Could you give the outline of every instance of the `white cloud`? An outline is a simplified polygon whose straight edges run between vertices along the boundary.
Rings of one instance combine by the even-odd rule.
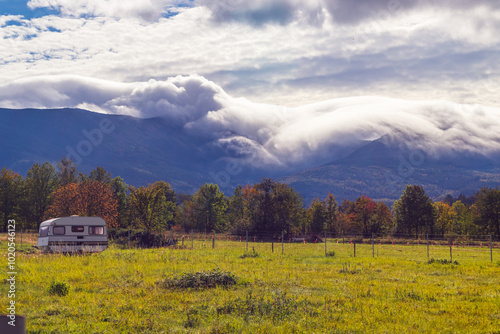
[[[25,77],[66,74],[81,75],[122,82],[145,81],[151,78],[162,79],[177,75],[198,74],[210,79],[232,94],[267,103],[295,106],[338,97],[364,95],[376,95],[392,97],[404,96],[410,99],[432,99],[441,98],[462,103],[477,103],[500,106],[496,93],[499,86],[500,65],[496,60],[500,56],[499,11],[492,7],[475,7],[464,10],[464,5],[437,11],[423,5],[380,20],[363,20],[354,25],[339,24],[328,19],[320,24],[311,24],[311,16],[318,7],[325,16],[330,14],[316,2],[297,2],[284,0],[273,3],[289,6],[295,15],[285,26],[271,22],[256,27],[234,19],[214,24],[210,9],[203,6],[179,9],[179,15],[168,19],[160,18],[153,22],[148,22],[134,16],[121,18],[109,17],[74,18],[49,16],[28,20],[17,17],[11,19],[17,21],[18,25],[0,26],[0,83]],[[263,2],[241,2],[238,8],[243,13],[247,10],[258,10]],[[479,89],[486,81],[486,76],[489,89]],[[213,2],[212,7],[225,2]]]
[[[123,18],[139,18],[150,21],[157,20],[169,8],[173,8],[184,1],[168,0],[109,0],[105,1],[101,0],[82,0],[78,1],[68,0],[28,0],[28,6],[30,9],[43,8],[51,9],[60,11],[62,15],[75,17],[88,16],[110,17]]]
[[[0,16],[0,106],[13,108],[34,107],[41,108],[78,107],[99,112],[126,114],[142,117],[165,117],[185,130],[223,147],[230,154],[242,154],[253,165],[270,164],[288,166],[321,155],[335,154],[364,140],[372,140],[387,134],[411,133],[415,137],[429,138],[424,141],[407,141],[433,152],[436,147],[451,152],[455,149],[487,153],[498,150],[500,132],[498,110],[480,105],[500,107],[497,93],[500,86],[500,12],[497,3],[442,0],[399,0],[401,11],[391,9],[399,1],[387,0],[368,1],[318,0],[196,1],[194,7],[171,9],[179,1],[167,0],[133,1],[110,1],[30,0],[31,8],[57,8],[63,15],[49,15],[28,20],[18,16]],[[168,9],[180,13],[170,18],[162,17]],[[388,98],[362,98],[356,96],[384,96]]]
[[[349,0],[256,0],[252,1],[238,0],[199,0],[198,3],[211,9],[213,18],[217,21],[243,21],[258,25],[273,23],[286,24],[297,19],[306,19],[312,23],[320,24],[330,19],[337,23],[352,25],[365,21],[385,21],[394,19],[411,11],[422,10],[444,11],[462,9],[468,10],[479,7],[489,10],[494,10],[500,8],[499,4],[493,1],[445,0],[359,0],[355,1]]]
[[[335,99],[294,108],[252,102],[245,99],[231,97],[214,83],[199,76],[177,76],[164,81],[151,80],[146,82],[120,83],[75,76],[54,76],[24,79],[0,86],[0,107],[87,107],[99,112],[120,113],[146,118],[153,117],[163,117],[192,136],[200,137],[226,150],[228,157],[238,157],[253,166],[271,165],[285,167],[292,167],[302,164],[304,160],[319,161],[326,158],[325,154],[387,135],[394,141],[411,149],[418,148],[437,156],[459,152],[466,152],[488,155],[500,153],[500,109],[473,105],[462,105],[444,101],[410,101],[377,97],[358,97]]]

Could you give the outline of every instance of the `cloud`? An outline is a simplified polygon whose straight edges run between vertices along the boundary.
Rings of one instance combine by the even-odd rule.
[[[256,0],[251,2],[243,0],[225,0],[219,1],[201,0],[198,3],[209,8],[212,12],[214,20],[219,22],[230,21],[235,21],[248,22],[255,25],[262,25],[268,23],[286,24],[301,15],[310,21],[321,21],[324,17],[319,1],[283,0]]]
[[[479,7],[486,7],[496,9],[500,8],[499,4],[489,1],[447,0],[360,0],[356,1],[348,0],[257,0],[253,1],[237,0],[221,0],[217,1],[201,0],[197,2],[212,10],[214,20],[219,22],[230,21],[237,21],[246,22],[256,25],[271,23],[286,24],[297,19],[305,19],[310,22],[320,24],[327,18],[337,23],[351,25],[358,24],[364,21],[385,21],[413,10],[419,9],[438,8],[438,10],[449,9],[469,9]]]
[[[46,8],[52,10],[58,10],[62,15],[74,17],[92,16],[103,17],[128,18],[140,18],[147,21],[152,21],[156,20],[169,10],[175,10],[176,7],[186,2],[181,0],[143,0],[139,1],[133,0],[109,0],[105,1],[99,0],[82,0],[78,1],[66,0],[30,0],[27,5],[31,9]]]
[[[270,14],[260,23],[248,24],[246,20],[232,19],[214,24],[211,10],[201,5],[182,9],[178,15],[168,19],[162,18],[149,22],[133,17],[63,17],[51,15],[29,20],[14,16],[9,19],[17,21],[15,25],[0,26],[0,40],[4,41],[0,47],[1,84],[24,77],[66,74],[88,76],[121,82],[146,81],[151,78],[161,80],[178,75],[199,74],[215,82],[233,96],[244,96],[254,101],[293,106],[339,97],[363,95],[375,95],[416,99],[430,99],[441,98],[462,103],[476,103],[499,106],[498,95],[500,64],[496,61],[500,52],[500,13],[488,7],[477,7],[464,11],[466,4],[457,3],[456,9],[431,10],[431,5],[423,5],[381,21],[362,20],[355,25],[339,24],[327,19],[321,25],[309,23],[320,15],[330,15],[323,2],[281,0],[267,5],[262,2],[232,2],[241,15],[245,16],[248,8],[257,11],[266,9]],[[273,19],[274,8],[288,8],[280,13],[293,13],[285,17]],[[486,75],[491,88],[481,90]],[[224,1],[214,1],[206,6],[224,5]],[[268,25],[263,22],[277,22]]]
[[[389,135],[392,140],[411,149],[419,149],[437,157],[459,152],[489,155],[500,153],[500,109],[474,105],[464,105],[443,101],[413,101],[376,97],[358,97],[334,99],[293,108],[252,102],[243,98],[233,98],[213,82],[199,76],[176,76],[163,81],[152,80],[145,82],[121,83],[76,76],[53,76],[24,79],[0,86],[0,106],[22,108],[86,107],[94,111],[115,114],[125,114],[143,118],[162,117],[191,136],[195,136],[224,150],[229,158],[237,159],[255,167],[270,165],[286,168],[302,165],[306,161],[321,161],[334,160],[332,153]]]

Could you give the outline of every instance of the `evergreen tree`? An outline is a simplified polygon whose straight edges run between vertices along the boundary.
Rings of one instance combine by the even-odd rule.
[[[398,233],[404,233],[408,236],[415,235],[416,239],[420,235],[424,233],[434,234],[435,213],[432,201],[421,186],[415,185],[408,185],[402,194],[401,198],[396,201],[393,208],[394,214],[394,218],[397,228]]]

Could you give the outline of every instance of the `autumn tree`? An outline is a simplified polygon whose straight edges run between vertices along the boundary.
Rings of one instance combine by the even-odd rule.
[[[376,206],[374,214],[371,219],[372,221],[372,231],[375,233],[385,235],[389,234],[393,228],[393,219],[391,211],[389,207],[383,202],[376,202]]]
[[[0,219],[2,231],[6,231],[8,220],[19,220],[20,207],[19,207],[23,194],[24,180],[22,176],[4,167],[0,172]]]
[[[54,167],[47,162],[41,165],[36,162],[29,170],[25,182],[25,191],[22,206],[22,212],[30,228],[38,229],[40,223],[43,221],[45,213],[51,204],[52,194],[58,186],[58,177]]]
[[[196,218],[196,228],[201,231],[208,232],[214,231],[221,232],[226,230],[226,218],[225,216],[227,205],[224,195],[219,189],[218,185],[212,184],[203,184],[193,196],[194,210],[194,214]]]
[[[435,232],[441,236],[444,236],[448,234],[454,233],[458,233],[461,231],[455,226],[456,220],[456,213],[451,205],[445,202],[436,202],[433,203],[436,215],[435,226]]]
[[[344,200],[339,208],[339,222],[343,233],[354,234],[363,234],[364,237],[369,237],[373,234],[388,234],[392,228],[392,213],[385,203],[381,202],[376,202],[366,196],[362,195],[361,197],[357,198],[355,202]]]
[[[75,215],[91,217],[101,217],[106,221],[109,227],[117,227],[118,206],[118,202],[110,186],[98,181],[90,181],[82,183],[72,183],[61,187],[54,192],[52,203],[45,213],[46,218],[51,218]]]
[[[339,235],[354,234],[359,232],[357,226],[356,226],[354,209],[355,207],[355,202],[351,201],[345,198],[341,203],[338,209],[338,231]]]
[[[364,195],[361,196],[363,197],[357,198],[354,208],[354,214],[355,220],[362,231],[363,235],[367,238],[371,233],[375,232],[372,226],[372,216],[374,215],[376,206],[375,202],[370,198]]]
[[[129,202],[130,200],[130,211],[131,219],[136,222],[137,225],[149,231],[160,231],[169,227],[169,223],[172,225],[177,204],[171,201],[167,201],[166,192],[170,185],[163,181],[159,181],[145,187],[136,188],[132,186],[129,187],[130,191]]]
[[[414,234],[416,238],[422,233],[434,234],[434,222],[435,220],[433,203],[422,187],[417,185],[408,185],[404,191],[400,199],[395,202],[393,207],[394,215],[394,219],[399,233],[404,233],[408,236]]]

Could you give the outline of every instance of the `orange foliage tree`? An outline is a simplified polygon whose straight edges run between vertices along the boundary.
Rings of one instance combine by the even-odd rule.
[[[81,183],[73,183],[63,186],[53,193],[53,201],[46,213],[46,218],[62,217],[66,216],[75,215],[94,217],[101,217],[106,221],[109,227],[117,227],[118,205],[117,200],[110,186],[98,181],[88,181]]]

